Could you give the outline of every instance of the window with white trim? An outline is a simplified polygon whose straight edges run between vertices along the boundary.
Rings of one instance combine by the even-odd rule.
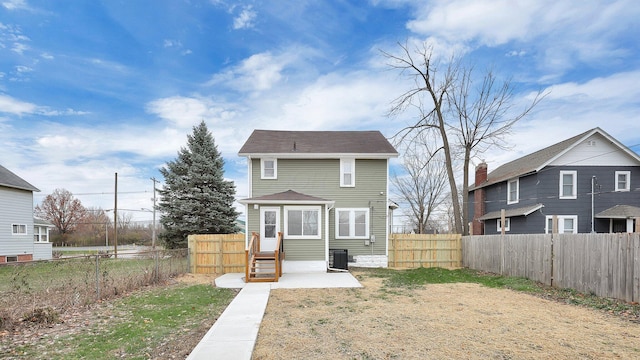
[[[559,194],[559,199],[577,199],[577,171],[560,171]]]
[[[369,208],[342,208],[342,209],[335,209],[336,239],[365,239],[369,238]]]
[[[320,231],[321,219],[321,210],[319,206],[285,206],[285,237],[291,239],[320,239],[321,237]]]
[[[578,215],[558,215],[557,218],[558,233],[574,233],[574,234],[578,233],[577,229],[578,223]],[[550,234],[548,233],[553,233],[553,216],[546,216],[546,220],[545,233]]]
[[[507,204],[514,204],[519,202],[519,178],[514,179],[510,180],[507,183]]]
[[[37,226],[34,230],[34,242],[42,242],[47,243],[49,242],[48,229],[44,227]]]
[[[505,218],[505,232],[508,231],[510,231],[510,218]],[[497,219],[497,232],[501,232],[502,230],[502,228],[501,219]]]
[[[630,178],[631,174],[630,171],[616,171],[615,174],[615,191],[630,191]]]
[[[15,235],[23,235],[27,234],[27,225],[25,224],[12,224],[12,234]]]
[[[355,159],[340,159],[340,187],[355,187]]]
[[[261,179],[277,179],[277,159],[261,159]]]

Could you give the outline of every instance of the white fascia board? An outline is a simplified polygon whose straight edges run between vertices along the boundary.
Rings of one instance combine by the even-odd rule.
[[[329,158],[334,159],[346,158],[369,159],[386,159],[398,157],[399,153],[379,153],[381,154],[373,153],[240,153],[237,155],[249,158],[267,158],[290,159],[325,159]]]
[[[297,201],[289,200],[258,200],[246,199],[242,199],[237,202],[246,205],[250,204],[267,205],[284,205],[282,204],[291,205],[324,205],[333,206],[335,203],[335,201],[305,201],[295,200]]]

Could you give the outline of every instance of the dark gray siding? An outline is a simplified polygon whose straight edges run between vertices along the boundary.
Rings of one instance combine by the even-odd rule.
[[[582,233],[591,232],[591,180],[595,175],[596,185],[593,210],[596,214],[616,205],[630,205],[640,207],[640,167],[582,166],[554,166],[545,168],[538,173],[520,178],[520,201],[516,204],[506,205],[507,187],[505,181],[485,188],[486,194],[485,213],[505,209],[516,208],[541,203],[545,207],[528,216],[510,218],[511,224],[510,234],[541,233],[545,231],[545,215],[578,215],[578,232]],[[559,192],[560,170],[577,171],[577,199],[559,199]],[[631,192],[615,192],[615,171],[631,171]],[[609,232],[609,220],[595,220],[595,232]],[[497,234],[496,220],[486,220],[485,225],[485,234]],[[469,196],[470,206],[470,216],[473,217],[473,192]]]

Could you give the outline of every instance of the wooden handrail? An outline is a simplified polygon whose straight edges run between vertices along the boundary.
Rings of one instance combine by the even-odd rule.
[[[282,241],[283,237],[283,233],[278,231],[276,246],[274,253],[275,267],[275,282],[278,282],[279,277],[283,276],[282,275],[282,265],[283,243]]]
[[[245,282],[249,281],[250,272],[250,268],[251,264],[256,253],[259,252],[260,241],[260,237],[258,233],[252,231],[252,236],[250,241],[245,251]]]

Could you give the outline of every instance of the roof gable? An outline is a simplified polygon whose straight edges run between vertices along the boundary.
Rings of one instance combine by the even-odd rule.
[[[572,164],[578,166],[591,165],[595,165],[595,161],[596,155],[592,154],[580,157],[582,160],[578,161],[579,157],[576,154],[579,146],[583,145],[588,139],[601,139],[607,142],[610,149],[620,150],[618,158],[625,157],[629,163],[640,165],[640,156],[612,137],[600,128],[595,128],[585,132],[505,164],[497,168],[488,174],[486,182],[473,188],[479,188],[537,172],[550,165]],[[619,163],[611,163],[611,165],[619,165]],[[608,154],[613,152],[608,149]],[[593,161],[585,161],[591,159]]]
[[[254,130],[238,153],[241,156],[272,155],[282,157],[307,157],[320,154],[325,156],[336,155],[360,155],[384,158],[394,157],[399,154],[395,149],[379,131],[288,131]]]
[[[0,166],[0,186],[24,190],[39,192],[40,190],[29,183],[12,172],[1,165]]]

